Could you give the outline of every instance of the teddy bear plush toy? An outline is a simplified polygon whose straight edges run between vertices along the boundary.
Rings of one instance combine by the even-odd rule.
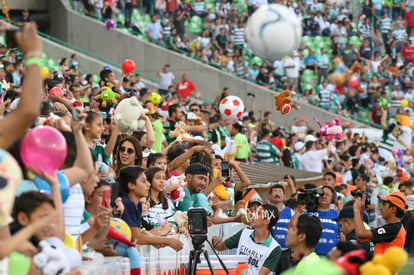
[[[100,94],[99,94],[94,98],[99,99],[103,100],[101,104],[104,108],[108,105],[106,104],[112,102],[115,106],[117,103],[117,98],[121,97],[120,96],[119,94],[115,93],[112,89],[111,85],[107,85],[109,86],[102,87],[101,90]]]
[[[294,102],[292,105],[292,100],[290,97],[290,91],[286,90],[284,91],[283,91],[277,95],[274,96],[275,106],[277,111],[280,111],[282,115],[289,113],[292,107],[296,109],[297,109],[297,106]]]
[[[148,113],[148,110],[143,108],[136,97],[132,95],[132,97],[122,100],[117,106],[115,110],[114,119],[116,127],[122,132],[130,134],[135,131],[140,130],[146,130],[145,120],[138,119],[144,114]]]
[[[33,261],[36,267],[40,272],[42,274],[48,275],[67,274],[72,270],[78,269],[81,264],[81,256],[78,251],[72,248],[65,250],[63,242],[59,239],[55,237],[50,237],[46,240],[42,240],[39,244],[41,248],[41,252],[37,254],[33,257]]]
[[[250,225],[252,218],[252,217],[251,213],[247,207],[247,205],[246,201],[242,200],[240,200],[235,204],[234,209],[235,216],[237,216],[241,215],[241,219],[242,223],[247,224],[245,225]]]
[[[342,86],[346,84],[352,88],[354,88],[360,93],[364,92],[360,86],[359,87],[359,82],[358,78],[354,76],[355,74],[364,72],[363,68],[359,62],[354,62],[351,68],[347,68],[343,62],[344,61],[340,58],[338,57],[333,60],[336,66],[336,67],[335,71],[329,75],[329,79],[331,83],[337,86]]]

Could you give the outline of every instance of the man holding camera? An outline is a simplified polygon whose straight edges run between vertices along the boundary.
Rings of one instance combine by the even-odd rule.
[[[217,236],[212,237],[212,243],[216,250],[221,251],[228,249],[237,248],[237,255],[248,255],[248,275],[263,275],[271,273],[275,269],[281,254],[281,248],[277,242],[272,236],[271,231],[272,227],[275,225],[279,218],[279,213],[276,207],[268,204],[266,205],[262,205],[255,211],[251,213],[252,218],[251,227],[246,228],[241,230],[237,233],[224,241],[223,241]]]
[[[377,204],[378,206],[378,193],[376,189],[368,188],[369,177],[365,174],[359,174],[355,179],[355,184],[357,188],[357,189],[351,191],[349,195],[348,196],[348,200],[351,200],[357,197],[363,198],[362,197],[363,194],[366,194],[366,204],[365,209],[369,214],[370,227],[371,226],[373,226],[376,217],[375,216],[375,208]]]
[[[317,217],[321,222],[323,230],[322,235],[315,249],[316,254],[323,256],[327,255],[330,251],[335,246],[339,239],[339,229],[337,221],[332,220],[338,216],[338,212],[331,208],[331,204],[336,204],[336,193],[334,189],[330,186],[326,185],[322,187],[322,192],[315,187],[316,208],[317,209],[310,209],[308,202],[306,208],[308,215]]]
[[[395,246],[404,248],[406,233],[401,221],[405,213],[405,209],[407,208],[407,201],[406,196],[402,193],[397,191],[385,196],[378,196],[382,203],[380,210],[381,210],[382,218],[388,223],[383,226],[369,230],[365,229],[362,219],[361,214],[364,208],[366,199],[366,194],[362,198],[357,198],[353,206],[354,214],[355,229],[357,237],[361,242],[368,242],[373,241],[375,245],[374,255],[382,254],[389,248]]]

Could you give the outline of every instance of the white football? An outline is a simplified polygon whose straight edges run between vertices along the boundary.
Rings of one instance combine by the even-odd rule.
[[[227,97],[223,99],[220,103],[219,108],[220,112],[224,119],[235,120],[239,119],[242,115],[244,110],[244,104],[243,102],[239,97],[235,96],[227,96]]]
[[[269,5],[263,5],[252,14],[248,20],[245,33],[246,39],[248,46],[253,52],[256,55],[264,59],[273,61],[276,60],[280,60],[289,55],[299,47],[302,34],[302,29],[301,22],[293,11],[285,6],[277,4],[271,4]]]

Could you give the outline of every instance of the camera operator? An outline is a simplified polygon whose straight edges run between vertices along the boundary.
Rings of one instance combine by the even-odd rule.
[[[317,217],[321,222],[323,228],[322,235],[315,249],[316,254],[323,256],[327,255],[331,249],[335,246],[339,239],[339,227],[337,222],[332,220],[338,216],[338,211],[331,209],[331,204],[336,204],[336,193],[334,189],[330,186],[324,185],[321,189],[317,188],[311,188],[313,184],[307,184],[305,191],[309,199],[306,203],[306,211],[304,211],[304,214]],[[301,203],[299,200],[301,195],[299,193],[298,198],[298,202]],[[291,220],[295,220],[298,218],[295,217]]]
[[[358,197],[362,198],[363,195],[366,194],[366,204],[365,209],[369,214],[370,226],[373,226],[376,217],[375,210],[376,205],[378,205],[378,197],[377,199],[378,194],[377,190],[372,188],[368,188],[369,177],[365,174],[359,174],[355,179],[355,184],[357,188],[357,189],[351,191],[349,195],[348,196],[348,200],[352,200]]]

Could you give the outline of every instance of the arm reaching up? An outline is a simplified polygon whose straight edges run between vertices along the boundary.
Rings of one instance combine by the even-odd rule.
[[[42,64],[41,58],[43,47],[40,39],[37,33],[37,27],[32,23],[30,24],[25,24],[22,32],[16,32],[15,36],[18,47],[23,53],[25,57],[26,72],[23,84],[23,89],[17,109],[0,121],[0,147],[6,149],[25,133],[27,129],[33,125],[33,123],[40,113],[40,108],[43,96],[42,83],[40,72]]]

